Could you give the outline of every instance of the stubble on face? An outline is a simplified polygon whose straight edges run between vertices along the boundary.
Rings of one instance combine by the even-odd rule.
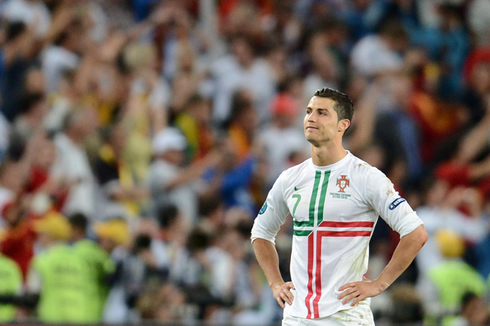
[[[338,130],[338,115],[334,108],[335,103],[332,99],[314,96],[310,100],[305,112],[306,112],[304,120],[304,131],[306,140],[310,142],[313,146],[318,147],[322,144],[327,143],[335,138]]]

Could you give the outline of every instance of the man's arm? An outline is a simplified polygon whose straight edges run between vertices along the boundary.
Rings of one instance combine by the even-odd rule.
[[[372,281],[350,282],[340,287],[339,290],[343,291],[338,298],[345,304],[353,299],[351,306],[355,306],[359,302],[365,298],[377,296],[384,291],[406,270],[422,247],[428,241],[428,235],[423,225],[419,225],[415,230],[401,238],[390,261],[376,280]]]
[[[292,282],[284,282],[279,269],[279,260],[277,251],[275,245],[270,241],[258,238],[253,241],[253,246],[256,257],[268,281],[268,283],[273,293],[274,298],[276,299],[279,305],[283,308],[285,307],[285,303],[292,304],[294,297],[290,290],[292,288],[294,289]]]

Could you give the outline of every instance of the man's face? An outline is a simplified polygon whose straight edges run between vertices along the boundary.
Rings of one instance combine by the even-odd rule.
[[[99,244],[102,249],[109,253],[111,253],[117,246],[117,244],[112,240],[104,237],[100,237],[99,240]]]
[[[199,123],[203,125],[207,125],[209,122],[211,114],[211,108],[209,104],[205,102],[200,102],[202,103],[197,104],[192,108],[191,109],[192,113],[198,121]]]
[[[164,156],[165,160],[177,166],[181,166],[184,162],[185,157],[185,153],[184,150],[174,149],[168,149],[164,154]]]
[[[111,139],[110,141],[112,146],[116,153],[116,155],[121,155],[123,151],[126,144],[127,138],[124,128],[120,125],[113,130],[114,135],[111,135]]]
[[[83,108],[84,112],[82,118],[81,117],[82,121],[80,122],[83,135],[86,136],[90,135],[95,132],[99,125],[99,122],[97,118],[97,114],[94,108],[90,107],[85,107]]]
[[[314,146],[319,146],[327,143],[337,138],[342,138],[343,133],[349,125],[349,121],[345,119],[338,121],[338,115],[334,108],[335,103],[332,99],[313,96],[309,102],[305,112],[304,125],[305,138]]]

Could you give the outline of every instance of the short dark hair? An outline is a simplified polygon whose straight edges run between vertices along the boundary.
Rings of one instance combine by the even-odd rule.
[[[378,27],[378,33],[387,37],[394,39],[406,39],[407,37],[407,33],[404,28],[401,22],[395,18],[389,17],[380,23]]]
[[[204,196],[199,199],[199,215],[204,218],[211,214],[215,212],[221,207],[223,206],[223,202],[220,196]]]
[[[78,213],[80,212],[72,214],[69,218],[69,222],[70,224],[73,228],[77,228],[83,231],[84,232],[86,232],[88,224],[89,224],[88,218],[82,213]]]
[[[41,92],[29,92],[24,94],[23,94],[19,104],[19,112],[21,113],[25,113],[29,111],[33,106],[45,100],[45,95]]]
[[[207,100],[202,96],[197,93],[194,93],[188,100],[186,103],[186,108],[202,104],[203,103],[207,103]]]
[[[151,244],[151,240],[152,241],[150,236],[146,234],[139,234],[135,237],[133,247],[133,253],[139,253],[150,248]]]
[[[334,109],[338,115],[338,121],[345,119],[352,121],[353,116],[354,112],[353,103],[351,99],[346,94],[339,91],[331,88],[326,87],[318,90],[313,95],[324,98],[329,98],[335,102]]]
[[[204,231],[198,228],[194,228],[189,235],[187,242],[187,248],[192,255],[198,251],[207,249],[211,243],[211,238],[209,234],[208,234]]]
[[[249,92],[244,89],[240,89],[235,92],[232,97],[232,102],[231,106],[230,119],[231,122],[239,120],[244,112],[248,112],[248,110],[253,109],[254,104],[251,97]]]
[[[19,21],[12,21],[14,22],[7,23],[6,30],[6,40],[7,42],[11,41],[15,39],[22,34],[27,30],[27,26],[23,22]]]
[[[158,216],[157,218],[160,229],[163,229],[168,227],[172,225],[177,219],[179,215],[179,211],[176,205],[169,203],[168,203],[158,208]]]
[[[80,118],[82,113],[82,108],[74,106],[72,106],[66,114],[63,120],[62,128],[63,132],[69,130],[72,126],[76,124]]]

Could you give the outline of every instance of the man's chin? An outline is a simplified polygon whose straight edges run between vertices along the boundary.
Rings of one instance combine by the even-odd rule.
[[[313,137],[309,137],[307,136],[305,137],[306,139],[311,145],[316,146],[318,145],[318,141]]]

